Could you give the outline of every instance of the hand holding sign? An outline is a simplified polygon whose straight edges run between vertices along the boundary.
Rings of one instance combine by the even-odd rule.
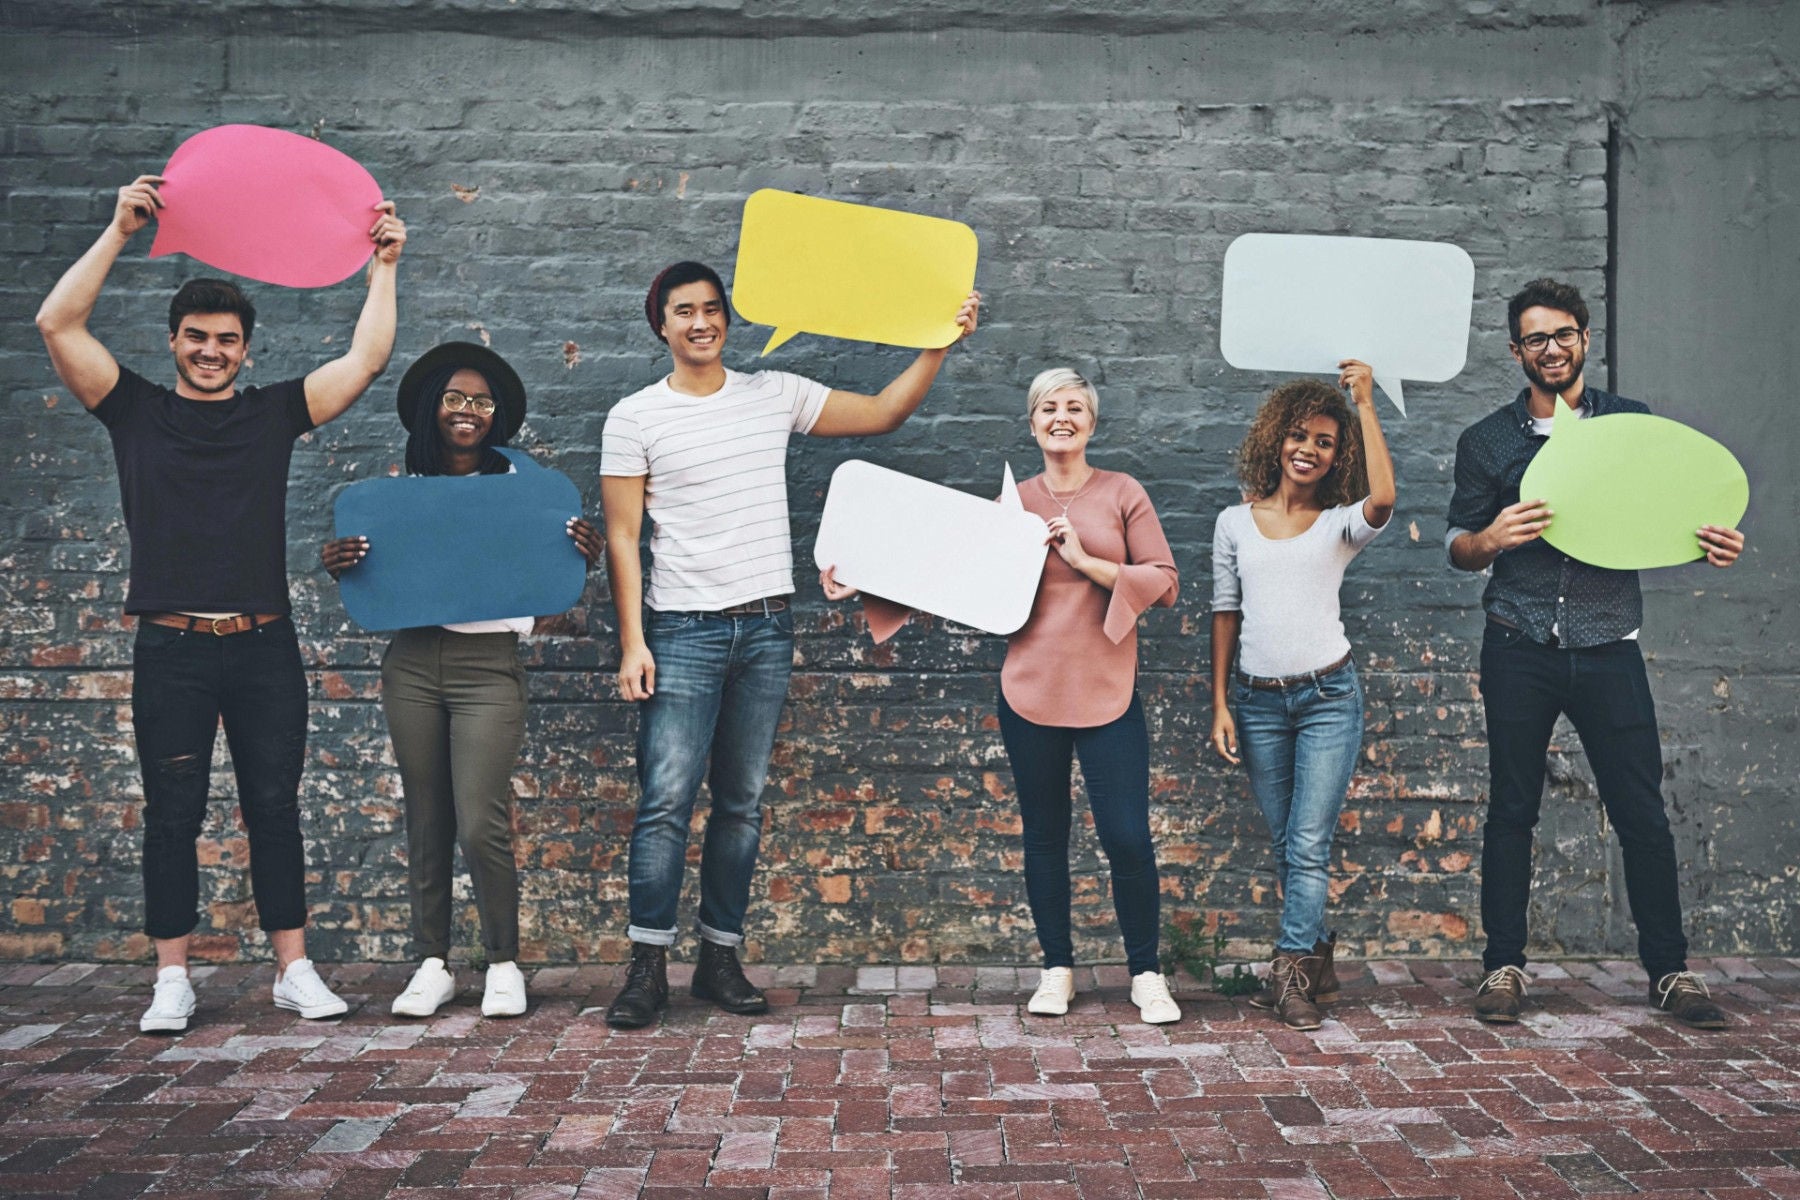
[[[1341,360],[1355,358],[1372,365],[1377,383],[1404,415],[1403,378],[1442,383],[1460,373],[1466,360],[1472,308],[1474,267],[1467,253],[1455,245],[1403,240],[1250,233],[1237,238],[1225,252],[1219,345],[1226,361],[1239,369],[1334,374]]]
[[[341,282],[367,262],[376,245],[371,236],[381,217],[382,191],[370,174],[350,157],[309,137],[249,124],[211,128],[188,139],[175,151],[162,175],[157,233],[150,252],[152,257],[180,252],[218,269],[285,287],[322,287]]]
[[[850,459],[834,471],[815,544],[814,561],[822,568],[835,567],[834,579],[842,585],[1002,636],[1019,630],[1029,618],[1045,562],[1047,529],[1043,520],[1022,508],[1008,468],[1001,504],[862,461]]]
[[[1543,499],[1554,515],[1541,537],[1574,559],[1608,569],[1642,569],[1680,564],[1708,556],[1696,531],[1703,526],[1734,527],[1748,508],[1748,480],[1741,465],[1724,445],[1677,421],[1641,413],[1623,413],[1580,419],[1562,402],[1557,403],[1553,435],[1530,463],[1520,483],[1521,497]]]
[[[801,332],[922,349],[947,347],[963,333],[954,316],[973,288],[978,248],[975,232],[960,222],[765,189],[753,193],[745,204],[733,285],[734,307],[750,322],[776,326],[763,355]]]
[[[520,451],[501,449],[517,471],[516,475],[414,476],[368,480],[345,488],[334,505],[338,541],[326,547],[326,567],[340,569],[340,592],[348,613],[368,629],[394,629],[563,612],[579,600],[587,578],[584,551],[598,551],[597,535],[570,537],[569,518],[581,510],[580,495],[566,475],[540,466]],[[342,544],[361,538],[365,548]]]

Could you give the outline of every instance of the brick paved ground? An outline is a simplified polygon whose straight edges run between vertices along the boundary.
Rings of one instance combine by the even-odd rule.
[[[1704,963],[1735,1023],[1722,1034],[1689,1032],[1649,1013],[1635,966],[1580,963],[1540,968],[1529,1020],[1505,1032],[1465,1017],[1472,966],[1439,962],[1354,964],[1334,1019],[1313,1035],[1287,1032],[1241,1003],[1182,987],[1186,1021],[1160,1030],[1136,1024],[1120,969],[1102,969],[1065,1020],[1026,1017],[1021,973],[1006,968],[756,968],[778,1006],[764,1018],[729,1017],[682,997],[661,1030],[615,1034],[600,1019],[618,967],[540,969],[526,1019],[483,1021],[471,974],[455,1004],[431,1021],[403,1022],[385,1015],[405,970],[357,964],[325,972],[353,1006],[338,1022],[306,1023],[267,1004],[268,967],[202,969],[196,1030],[177,1039],[135,1033],[149,973],[141,968],[23,965],[0,971],[0,1195],[78,1196],[583,1198],[646,1196],[986,1198],[1137,1197],[1554,1197],[1633,1192],[1671,1197],[1800,1196],[1800,959]]]

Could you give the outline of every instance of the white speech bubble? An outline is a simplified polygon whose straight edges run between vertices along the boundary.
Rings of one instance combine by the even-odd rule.
[[[1225,361],[1239,369],[1337,374],[1339,361],[1351,357],[1370,364],[1377,384],[1405,414],[1402,379],[1444,383],[1461,372],[1466,361],[1473,300],[1474,264],[1463,248],[1447,243],[1368,238],[1279,234],[1244,234],[1233,241],[1224,258],[1219,344]]]
[[[876,596],[994,634],[1009,635],[1028,621],[1045,562],[1047,527],[1042,519],[1023,509],[1008,466],[999,503],[859,460],[848,460],[833,472],[814,548],[814,561],[820,568],[835,567],[835,580]]]

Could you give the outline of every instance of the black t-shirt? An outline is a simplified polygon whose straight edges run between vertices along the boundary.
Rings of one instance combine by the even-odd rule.
[[[127,613],[168,611],[286,613],[290,610],[285,563],[285,501],[293,440],[313,427],[301,379],[244,389],[225,401],[194,401],[122,368],[116,386],[92,411],[106,426],[112,440],[131,552]]]

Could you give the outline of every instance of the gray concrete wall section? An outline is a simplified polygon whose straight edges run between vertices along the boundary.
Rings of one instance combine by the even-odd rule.
[[[1235,235],[1261,230],[1426,238],[1461,243],[1477,263],[1476,326],[1461,378],[1408,389],[1409,419],[1384,411],[1402,483],[1397,525],[1352,568],[1343,601],[1371,694],[1367,746],[1337,847],[1335,920],[1356,952],[1469,955],[1481,945],[1476,899],[1486,753],[1476,683],[1480,579],[1449,571],[1440,548],[1456,434],[1518,389],[1504,330],[1504,298],[1527,278],[1550,273],[1581,285],[1596,311],[1591,377],[1718,436],[1752,474],[1751,552],[1730,574],[1694,566],[1649,574],[1646,631],[1693,943],[1710,954],[1786,952],[1800,931],[1794,817],[1800,660],[1789,604],[1800,564],[1791,387],[1800,301],[1800,12],[1781,3],[1299,3],[765,3],[247,2],[87,6],[2,0],[0,179],[0,498],[0,956],[139,954],[138,783],[128,720],[130,634],[120,620],[127,550],[107,439],[57,383],[29,319],[46,290],[102,229],[116,188],[210,124],[251,121],[318,135],[366,164],[409,222],[396,365],[446,338],[486,338],[521,370],[533,405],[521,442],[576,480],[596,515],[600,429],[607,407],[666,368],[641,316],[642,286],[663,263],[691,255],[730,268],[743,198],[771,186],[955,217],[982,236],[983,329],[902,432],[866,443],[797,442],[791,466],[802,655],[773,774],[752,940],[768,959],[1033,961],[1008,772],[990,717],[1002,643],[928,621],[877,649],[819,596],[807,563],[829,472],[853,455],[977,491],[1038,461],[1019,414],[1024,384],[1041,367],[1070,363],[1098,380],[1106,406],[1094,459],[1138,475],[1156,500],[1185,578],[1180,605],[1147,619],[1142,642],[1168,915],[1223,922],[1244,953],[1271,940],[1276,912],[1264,833],[1242,777],[1219,768],[1204,745],[1211,520],[1236,495],[1230,457],[1269,378],[1232,370],[1218,356],[1219,262]],[[392,370],[347,417],[302,441],[291,474],[289,567],[316,700],[304,795],[320,958],[404,956],[407,921],[398,786],[375,693],[382,639],[350,624],[316,558],[336,490],[399,464]],[[631,711],[610,696],[616,652],[606,580],[599,571],[560,636],[530,642],[532,725],[516,782],[527,958],[613,958],[623,950],[624,846],[634,802]],[[1542,953],[1633,954],[1620,865],[1572,730],[1557,734],[1539,844],[1534,936]],[[362,298],[356,282],[310,293],[259,286],[254,379],[300,374],[344,346]],[[125,364],[166,377],[162,312],[188,260],[148,260],[143,235],[115,270],[92,325]],[[222,744],[202,887],[211,954],[256,944]],[[876,389],[909,361],[907,352],[800,337],[767,361],[850,389]],[[1083,957],[1119,957],[1096,846],[1077,841]],[[748,367],[766,332],[740,328],[731,360]]]

